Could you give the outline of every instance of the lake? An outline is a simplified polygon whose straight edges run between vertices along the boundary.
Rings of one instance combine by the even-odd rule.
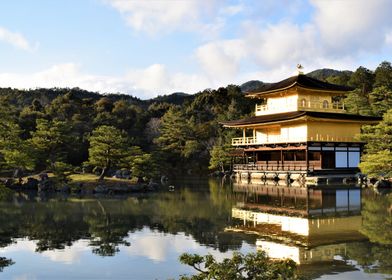
[[[0,231],[0,279],[175,279],[184,274],[192,274],[194,270],[178,262],[179,256],[185,252],[203,254],[209,253],[220,259],[231,256],[233,250],[247,253],[262,249],[275,258],[292,258],[298,263],[300,272],[312,279],[384,279],[392,275],[392,195],[377,193],[371,190],[353,187],[319,188],[310,189],[258,184],[238,184],[230,182],[223,183],[218,180],[184,180],[174,182],[176,187],[174,191],[116,196],[39,195],[32,193],[19,193],[12,202],[1,202]]]

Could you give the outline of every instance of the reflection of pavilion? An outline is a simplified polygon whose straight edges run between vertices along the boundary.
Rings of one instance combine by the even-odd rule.
[[[232,209],[233,226],[226,230],[250,233],[258,235],[256,246],[267,252],[270,257],[279,259],[290,258],[302,265],[314,265],[319,266],[330,262],[337,263],[336,258],[345,256],[347,243],[367,239],[359,232],[362,222],[360,214],[361,206],[361,189],[356,188],[320,189],[249,185],[249,186],[234,187],[234,195],[237,203]],[[343,261],[344,270],[353,268],[346,267]]]

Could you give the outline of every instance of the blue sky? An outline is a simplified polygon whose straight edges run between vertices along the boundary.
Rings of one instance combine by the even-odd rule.
[[[297,63],[304,65],[306,72],[321,68],[329,68],[354,70],[361,65],[373,69],[383,60],[392,61],[392,18],[389,13],[392,9],[392,0],[286,0],[115,0],[2,0],[0,4],[0,86],[20,88],[53,87],[78,87],[103,93],[112,92],[128,93],[143,98],[179,91],[194,93],[203,89],[242,83],[252,79],[267,81],[276,81],[294,74]]]

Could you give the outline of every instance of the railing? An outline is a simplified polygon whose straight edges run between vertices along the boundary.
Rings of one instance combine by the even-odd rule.
[[[298,109],[301,110],[313,109],[325,111],[329,111],[340,112],[345,111],[345,106],[343,102],[334,102],[330,103],[325,101],[308,101],[304,102],[302,101],[298,101]]]
[[[359,142],[355,137],[342,137],[333,135],[325,134],[315,134],[317,135],[305,137],[304,136],[296,137],[285,137],[278,135],[272,135],[260,138],[248,137],[243,138],[243,137],[236,138],[232,138],[232,146],[237,146],[258,145],[269,144],[290,143],[294,143],[311,141],[320,142]]]
[[[250,137],[244,137],[246,138],[241,137],[239,138],[232,138],[232,144],[233,146],[246,145],[253,145],[258,144],[256,140],[256,138]]]
[[[288,104],[280,106],[272,106],[265,104],[256,104],[256,108],[255,109],[256,115],[262,115],[276,113],[285,112],[296,111],[297,109],[297,107],[295,103],[294,104],[292,103],[293,104]]]
[[[262,115],[275,113],[295,111],[299,110],[310,111],[338,112],[342,113],[345,112],[345,107],[344,103],[340,102],[333,102],[331,103],[323,101],[309,101],[299,101],[295,103],[281,104],[283,105],[273,106],[266,104],[256,104],[255,111],[256,115]]]
[[[286,143],[301,142],[305,142],[307,141],[306,137],[290,137],[290,138],[279,136],[281,135],[271,135],[264,137],[260,138],[248,137],[243,138],[243,137],[236,138],[232,138],[232,146],[249,145],[272,144],[275,143]]]
[[[321,165],[320,161],[309,161],[308,167],[306,161],[270,161],[268,162],[261,163],[239,164],[234,164],[233,168],[235,172],[236,171],[301,171],[314,170],[321,169]]]

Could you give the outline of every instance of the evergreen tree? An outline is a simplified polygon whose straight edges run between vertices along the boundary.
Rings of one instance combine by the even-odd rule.
[[[392,90],[392,66],[390,62],[384,61],[376,68],[375,73],[375,79],[374,86],[377,87],[383,86],[389,89],[390,90]]]
[[[36,131],[32,133],[32,138],[28,140],[32,146],[34,150],[36,160],[40,167],[47,167],[54,168],[54,162],[67,162],[67,155],[66,151],[69,146],[73,144],[73,140],[70,134],[70,125],[63,121],[54,120],[50,121],[43,119],[37,119]]]
[[[387,86],[381,86],[374,88],[374,90],[369,95],[371,107],[373,114],[374,115],[378,116],[382,116],[387,111],[392,108],[392,88],[388,88]]]
[[[210,158],[210,162],[209,169],[214,169],[212,170],[219,169],[221,172],[225,172],[229,166],[230,169],[232,161],[232,158],[229,153],[233,150],[230,145],[224,145],[217,143],[219,144],[214,145],[211,151],[210,152],[211,157]]]
[[[266,253],[262,251],[258,251],[257,253],[250,253],[246,255],[237,252],[233,253],[232,259],[226,258],[221,262],[219,262],[211,255],[202,256],[195,254],[182,254],[180,257],[180,262],[194,268],[198,274],[189,277],[183,276],[179,279],[184,280],[203,280],[214,279],[218,280],[233,279],[237,280],[266,279],[288,280],[301,279],[296,270],[296,263],[292,260],[273,260],[268,257]]]
[[[362,161],[359,166],[362,172],[371,176],[375,176],[392,177],[392,109],[391,109],[384,114],[383,119],[378,125],[372,126],[364,126],[363,131],[361,135],[361,140],[367,142],[365,149],[365,153],[362,157]]]
[[[32,157],[31,150],[27,142],[19,137],[22,133],[22,131],[16,123],[9,119],[3,118],[5,119],[0,119],[0,153],[3,159],[3,163],[6,167],[15,169],[14,176],[20,178],[25,170],[32,170],[34,167],[34,160]]]
[[[136,150],[141,151],[138,149],[133,147],[133,151],[131,150],[130,143],[129,139],[125,133],[112,126],[103,125],[95,129],[89,139],[90,143],[89,154],[89,163],[96,166],[102,168],[102,172],[99,179],[103,180],[108,170],[113,167],[124,167],[129,166],[130,162],[130,156],[134,155]]]

